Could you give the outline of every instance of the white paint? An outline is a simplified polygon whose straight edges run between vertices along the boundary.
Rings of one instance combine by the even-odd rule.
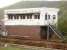
[[[48,25],[49,23],[52,24],[52,25],[57,23],[57,18],[58,20],[57,16],[59,9],[55,8],[49,8],[44,7],[40,8],[33,8],[21,9],[13,9],[5,10],[4,20],[4,24],[7,25],[29,25],[27,26],[34,25]],[[17,14],[30,13],[38,13],[36,12],[40,13],[40,19],[19,19],[21,20],[17,19],[9,20],[7,14],[11,13],[10,14],[12,13],[13,14],[19,13]],[[49,20],[45,20],[45,15],[46,13],[52,16],[50,18]],[[53,15],[56,15],[56,19],[54,21],[53,19]]]

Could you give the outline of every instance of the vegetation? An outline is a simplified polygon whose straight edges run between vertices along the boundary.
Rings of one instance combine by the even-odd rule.
[[[0,48],[0,50],[25,50],[25,49],[13,47],[7,47],[3,48]]]
[[[58,24],[58,28],[62,33],[63,31],[64,38],[65,36],[64,42],[66,42],[67,44],[67,3],[62,2],[60,6],[59,18],[58,21],[59,19]]]
[[[62,1],[60,8],[59,16],[58,27],[61,32],[65,32],[66,34],[67,30],[67,3],[63,3]]]

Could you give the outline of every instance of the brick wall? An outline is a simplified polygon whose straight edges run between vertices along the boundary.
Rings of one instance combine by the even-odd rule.
[[[32,38],[34,40],[40,40],[40,26],[6,26],[6,30],[8,31],[8,35],[15,35],[24,36],[28,36]]]

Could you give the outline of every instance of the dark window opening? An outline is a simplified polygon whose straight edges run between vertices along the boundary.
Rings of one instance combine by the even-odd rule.
[[[14,19],[17,19],[17,16],[14,16]]]
[[[23,19],[25,19],[25,15],[22,15]]]
[[[39,14],[34,14],[34,19],[40,19],[40,14],[38,13]]]
[[[32,14],[28,14],[30,15],[27,15],[27,19],[32,19]]]
[[[19,15],[18,16],[17,14],[16,19],[19,19]]]
[[[29,19],[32,19],[32,15],[28,16],[31,18]]]
[[[53,15],[53,19],[56,19],[56,17],[57,16]]]
[[[36,15],[33,17],[36,19],[40,19],[40,16]]]
[[[13,19],[13,16],[12,15],[8,15],[8,19]]]
[[[20,15],[20,19],[23,19],[22,15],[21,17]]]
[[[47,20],[47,14],[45,14],[45,20]]]
[[[50,19],[50,15],[48,15],[48,19]]]
[[[30,16],[27,16],[27,19],[30,19]]]
[[[26,19],[24,18],[31,19],[32,19],[32,16],[33,14],[35,19],[40,19],[40,14],[38,13],[28,13],[26,14],[8,14],[8,19],[20,19],[18,18],[22,19]]]
[[[56,19],[56,17],[53,17],[53,19]]]
[[[8,19],[10,19],[10,15],[8,15]]]

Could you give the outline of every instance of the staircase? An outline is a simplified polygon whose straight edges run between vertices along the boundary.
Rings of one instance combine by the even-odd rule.
[[[61,32],[57,30],[54,26],[49,24],[49,26],[53,31],[60,39],[64,40],[64,37]]]

